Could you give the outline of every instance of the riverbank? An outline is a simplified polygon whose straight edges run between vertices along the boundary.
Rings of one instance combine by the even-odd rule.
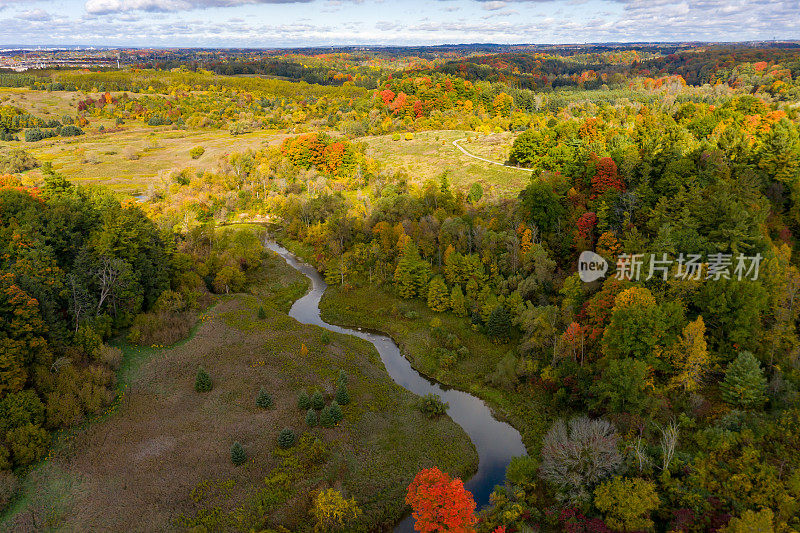
[[[122,402],[113,414],[76,435],[69,446],[59,447],[28,482],[31,493],[40,495],[0,529],[19,532],[32,522],[63,530],[171,530],[199,526],[212,530],[262,529],[282,525],[292,531],[310,531],[313,524],[309,511],[314,491],[331,486],[356,499],[364,514],[351,530],[364,531],[391,527],[405,512],[404,498],[407,485],[420,469],[436,465],[454,475],[467,477],[477,468],[476,452],[462,430],[446,416],[432,421],[416,410],[416,397],[390,381],[374,348],[362,340],[300,324],[286,315],[288,295],[308,286],[303,278],[275,256],[267,258],[269,277],[250,294],[226,295],[208,314],[191,339],[177,347],[152,350],[140,363]],[[345,418],[336,428],[308,428],[295,400],[300,389],[319,389],[330,399],[340,369],[346,371],[352,402],[343,408]],[[215,386],[210,393],[198,394],[192,389],[198,364],[211,374]],[[285,426],[294,429],[299,444],[286,452],[277,447],[277,435]],[[243,444],[249,462],[239,468],[230,464],[230,449],[234,440]],[[262,387],[273,396],[274,408],[263,410],[255,407],[254,396]],[[265,308],[265,318],[257,317],[260,306]]]

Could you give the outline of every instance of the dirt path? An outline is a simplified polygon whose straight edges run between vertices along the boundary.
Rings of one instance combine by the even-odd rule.
[[[461,151],[461,152],[469,157],[488,163],[495,165],[501,166],[505,168],[513,169],[527,172],[531,172],[530,169],[523,168],[506,165],[505,164],[487,159],[474,155],[458,144],[461,141],[467,140],[466,138],[462,138],[453,141],[452,144]]]

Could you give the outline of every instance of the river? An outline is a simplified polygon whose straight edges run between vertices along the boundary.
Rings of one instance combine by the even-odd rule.
[[[345,328],[326,323],[321,319],[319,305],[327,285],[316,269],[300,260],[290,252],[276,243],[267,241],[266,246],[285,260],[289,265],[309,278],[313,284],[311,290],[292,305],[289,315],[304,324],[316,325],[334,332],[358,337],[374,344],[391,378],[400,386],[420,396],[433,393],[449,404],[448,415],[463,428],[476,447],[479,458],[478,472],[464,484],[471,491],[479,508],[489,504],[489,496],[494,486],[503,483],[506,468],[512,458],[527,454],[519,432],[510,425],[495,419],[488,406],[480,399],[465,392],[448,388],[423,376],[414,369],[391,338],[381,334]],[[414,518],[408,517],[397,525],[394,531],[398,533],[413,532]]]

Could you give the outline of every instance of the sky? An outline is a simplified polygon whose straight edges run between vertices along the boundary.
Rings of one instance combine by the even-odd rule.
[[[163,47],[236,47],[259,48],[346,45],[418,45],[472,43],[558,43],[665,41],[731,41],[800,39],[800,0],[701,0],[697,1],[661,0],[211,0],[0,0],[0,43],[24,45],[85,45]]]

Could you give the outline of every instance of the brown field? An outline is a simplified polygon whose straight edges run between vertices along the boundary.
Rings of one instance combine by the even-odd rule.
[[[356,498],[365,514],[361,523],[353,526],[355,532],[395,520],[402,514],[405,488],[419,468],[436,465],[457,475],[466,475],[478,465],[475,451],[464,432],[447,417],[430,421],[415,409],[415,397],[390,381],[373,347],[364,341],[301,325],[282,312],[288,307],[287,289],[296,293],[302,282],[276,257],[268,260],[267,279],[258,294],[223,297],[188,341],[171,349],[127,348],[121,379],[130,383],[116,412],[59,441],[52,458],[39,465],[26,482],[25,496],[0,530],[24,531],[45,523],[64,531],[166,531],[201,525],[211,530],[242,530],[260,526],[260,517],[267,516],[267,526],[283,525],[294,531],[309,531],[309,504],[315,490],[333,486]],[[340,368],[347,372],[352,402],[343,408],[345,420],[333,429],[307,428],[295,399],[302,388],[323,390],[329,402]],[[213,391],[201,395],[193,390],[195,372],[201,364],[215,381]],[[285,452],[277,446],[277,435],[283,427],[292,427],[303,442]],[[232,466],[229,449],[235,440],[243,444],[249,461],[241,467]],[[255,406],[254,398],[261,386],[271,393],[276,405],[266,411]],[[265,320],[256,319],[257,307],[263,303],[268,314]],[[301,355],[301,344],[308,346],[308,355]],[[280,301],[278,308],[269,301],[271,296]]]

